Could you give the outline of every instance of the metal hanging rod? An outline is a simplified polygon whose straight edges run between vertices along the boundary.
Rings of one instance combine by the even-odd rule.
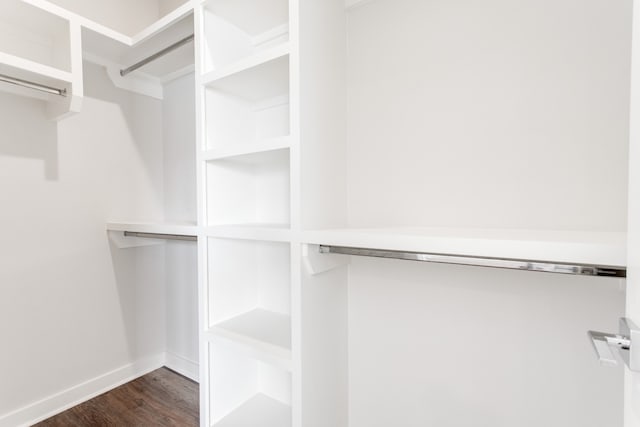
[[[3,82],[36,90],[43,92],[60,96],[67,96],[67,89],[60,89],[52,87],[29,81],[0,74],[0,81]]]
[[[128,231],[124,231],[124,237],[131,237],[150,238],[168,240],[194,241],[197,241],[197,236],[193,235],[166,234],[158,233],[134,232]]]
[[[175,43],[152,55],[134,64],[127,68],[120,71],[120,75],[124,77],[124,76],[165,55],[194,40],[194,34],[191,35]]]
[[[321,245],[320,252],[338,254],[396,259],[427,262],[485,267],[565,274],[577,275],[626,278],[626,268],[622,267],[599,266],[595,265],[585,265],[526,260],[466,256],[398,251]]]

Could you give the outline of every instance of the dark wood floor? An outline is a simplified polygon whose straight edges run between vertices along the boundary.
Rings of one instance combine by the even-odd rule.
[[[162,368],[68,410],[36,425],[38,427],[100,427],[104,426],[131,427],[173,426],[187,427],[192,426],[198,426],[199,410],[198,384],[166,368]]]

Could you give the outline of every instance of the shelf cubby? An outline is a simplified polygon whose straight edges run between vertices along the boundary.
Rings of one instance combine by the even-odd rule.
[[[210,150],[258,143],[271,139],[290,136],[289,73],[289,54],[281,50],[279,54],[270,57],[264,62],[252,63],[250,67],[231,73],[211,73],[205,77],[205,113],[207,118],[205,150]]]
[[[209,327],[227,330],[236,335],[244,335],[248,338],[286,349],[290,349],[290,326],[286,320],[290,314],[290,247],[289,243],[210,238],[208,242],[209,266]]]
[[[216,368],[212,370],[210,402],[212,425],[216,427],[251,427],[255,426],[276,427],[287,427],[291,425],[291,374],[285,370],[251,357],[251,354],[223,340],[216,340],[209,344],[210,365]]]
[[[209,0],[204,2],[204,36],[202,57],[203,61],[203,73],[218,70],[262,51],[287,42],[289,38],[289,5],[287,0]]]
[[[277,150],[251,154],[225,159],[210,161],[206,162],[207,194],[207,221],[209,226],[226,225],[235,225],[278,224],[278,228],[288,228],[290,223],[290,154],[288,149]]]

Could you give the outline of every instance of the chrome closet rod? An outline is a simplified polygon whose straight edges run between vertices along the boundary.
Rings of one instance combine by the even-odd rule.
[[[132,65],[127,68],[120,71],[120,75],[124,77],[124,76],[165,55],[194,40],[194,34],[192,34],[173,44],[150,56]]]
[[[64,89],[60,89],[29,81],[1,74],[0,73],[0,81],[3,82],[36,90],[43,92],[60,96],[66,96],[68,90]]]
[[[197,241],[197,236],[193,235],[168,234],[158,233],[138,232],[124,231],[124,237],[131,237],[150,238],[168,240],[195,241]]]
[[[325,245],[320,245],[320,253],[327,253],[384,258],[462,265],[519,270],[577,275],[625,278],[627,268],[595,265],[585,265],[565,263],[558,263],[543,261],[481,257],[413,252],[348,247]]]

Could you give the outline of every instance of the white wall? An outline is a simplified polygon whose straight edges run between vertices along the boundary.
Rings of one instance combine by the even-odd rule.
[[[377,0],[349,13],[348,173],[349,217],[351,227],[397,225],[547,228],[625,231],[626,211],[630,24],[631,0],[613,3],[594,0],[531,0],[516,2],[504,0]],[[589,328],[615,332],[617,319],[624,314],[624,294],[618,281],[358,258],[349,267],[349,303],[350,423],[351,427],[403,426],[578,427],[622,426],[622,371],[599,368],[585,333]]]
[[[165,220],[172,222],[189,222],[195,224],[197,219],[196,205],[195,140],[195,88],[194,75],[192,74],[165,85],[162,128],[163,132],[164,162],[164,196]],[[166,248],[165,271],[166,275],[167,315],[167,351],[172,357],[177,358],[180,365],[170,365],[170,367],[192,377],[197,373],[198,353],[198,301],[197,272],[197,245],[193,242],[168,242]],[[181,367],[191,367],[192,371],[184,371]]]
[[[163,16],[171,12],[183,4],[187,2],[187,0],[158,0],[159,6],[159,16]]]
[[[45,120],[43,105],[36,100],[0,93],[0,207],[0,335],[3,341],[0,356],[0,416],[134,361],[165,351],[164,298],[162,290],[163,270],[155,268],[164,255],[162,246],[123,251],[110,247],[105,228],[106,220],[114,218],[162,219],[163,209],[161,102],[114,89],[102,69],[85,63],[86,93],[82,113],[56,124]]]
[[[349,13],[349,181],[350,219],[352,226],[411,225],[534,228],[624,231],[626,226],[626,195],[629,89],[631,0],[604,2],[597,0],[530,0],[514,2],[507,0],[378,0]]]

